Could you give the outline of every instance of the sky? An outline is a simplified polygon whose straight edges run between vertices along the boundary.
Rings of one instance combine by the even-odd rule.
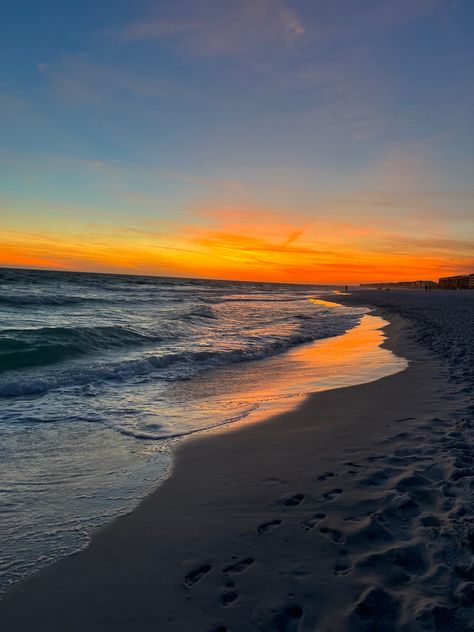
[[[4,0],[0,9],[0,266],[310,283],[346,283],[424,279],[474,271],[474,2],[468,0],[80,0]]]

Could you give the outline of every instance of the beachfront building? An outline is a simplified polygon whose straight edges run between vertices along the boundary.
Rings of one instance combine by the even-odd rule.
[[[411,289],[419,289],[434,288],[438,285],[436,282],[429,280],[419,280],[415,281],[410,281],[392,282],[366,283],[360,284],[360,287],[374,288],[378,288]]]
[[[442,289],[453,289],[457,290],[462,289],[474,289],[474,274],[467,274],[465,275],[461,275],[445,277],[439,279],[439,287]]]
[[[432,288],[437,287],[437,283],[430,280],[419,280],[415,281],[404,281],[397,283],[397,287],[406,288],[419,289]]]

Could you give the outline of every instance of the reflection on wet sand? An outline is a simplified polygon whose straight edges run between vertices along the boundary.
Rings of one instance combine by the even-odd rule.
[[[302,398],[310,393],[355,385],[370,382],[404,370],[408,366],[408,362],[382,347],[385,337],[383,329],[389,323],[375,315],[363,315],[359,325],[340,336],[324,339],[295,348],[288,352],[256,363],[252,362],[229,367],[206,377],[206,404],[210,412],[226,402],[237,409],[244,406],[249,411],[239,423],[250,423],[293,408]],[[189,384],[188,397],[196,397],[199,392],[203,392],[198,379]],[[337,303],[314,300],[321,305],[340,307]],[[230,428],[228,423],[223,428]]]

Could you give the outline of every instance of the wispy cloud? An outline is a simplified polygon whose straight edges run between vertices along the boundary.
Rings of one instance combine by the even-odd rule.
[[[191,1],[179,4],[179,15],[186,14],[188,18],[152,16],[112,29],[108,32],[109,36],[124,43],[128,43],[146,40],[176,39],[188,52],[200,55],[227,55],[246,52],[272,42],[288,43],[305,33],[305,28],[297,14],[284,0],[228,0],[224,2],[209,0],[197,4]]]
[[[299,14],[291,4],[285,0],[204,0],[198,4],[191,0],[183,0],[167,12],[154,13],[132,22],[110,29],[107,34],[120,42],[127,43],[148,40],[176,39],[191,52],[204,55],[240,53],[273,41],[290,41],[307,34],[311,36],[311,46],[338,45],[362,36],[398,27],[428,14],[443,5],[451,6],[451,0],[363,0],[347,0],[343,3],[329,3],[318,0],[311,3],[311,9],[306,8]]]

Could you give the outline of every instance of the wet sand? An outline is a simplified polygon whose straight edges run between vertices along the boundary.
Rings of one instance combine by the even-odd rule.
[[[237,430],[188,440],[177,452],[173,475],[135,510],[98,532],[87,550],[65,559],[16,586],[0,604],[1,629],[12,631],[144,631],[197,632],[385,630],[468,630],[472,616],[474,577],[468,493],[473,474],[474,456],[467,440],[472,424],[465,414],[471,395],[451,380],[449,364],[417,341],[414,328],[387,307],[391,319],[386,346],[411,361],[407,370],[371,383],[314,394],[293,411]]]

